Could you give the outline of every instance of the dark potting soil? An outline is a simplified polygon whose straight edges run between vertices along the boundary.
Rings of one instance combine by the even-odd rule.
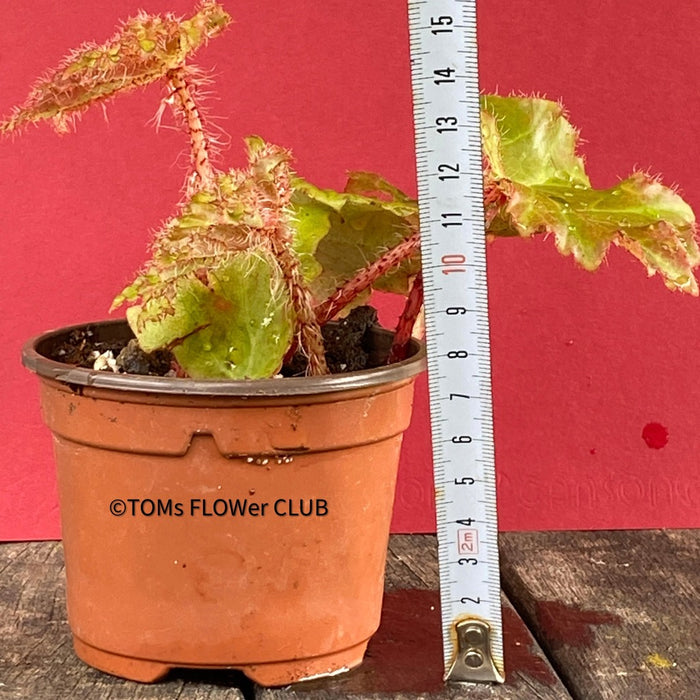
[[[152,353],[147,353],[142,350],[135,339],[127,340],[101,341],[95,340],[93,330],[88,327],[71,331],[64,342],[55,347],[50,355],[50,359],[61,362],[87,368],[93,368],[96,358],[110,351],[120,372],[133,374],[165,376],[171,369],[174,358],[171,352],[167,350],[159,350]],[[104,369],[110,369],[107,364]]]
[[[321,327],[324,343],[326,360],[329,370],[332,374],[362,370],[370,367],[369,362],[368,342],[369,328],[378,325],[377,310],[370,306],[361,306],[355,308],[343,319],[337,322],[325,324]],[[290,361],[285,364],[281,372],[285,377],[294,376],[304,376],[308,362],[302,352],[297,352]]]
[[[164,376],[172,371],[175,365],[175,358],[169,350],[159,350],[149,354],[142,350],[135,339],[105,342],[96,340],[93,331],[88,327],[71,331],[64,342],[55,347],[50,355],[51,360],[92,369],[96,359],[109,351],[117,372],[143,375]],[[337,322],[322,325],[327,365],[333,374],[370,368],[377,365],[370,362],[369,346],[370,328],[378,324],[377,313],[373,307],[361,306],[352,310],[347,317]],[[304,376],[308,360],[300,351],[280,370],[284,377]],[[105,359],[104,370],[112,371]]]

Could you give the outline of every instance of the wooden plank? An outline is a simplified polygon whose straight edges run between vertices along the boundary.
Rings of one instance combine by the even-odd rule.
[[[394,535],[390,539],[387,555],[387,562],[385,578],[385,590],[389,591],[397,589],[416,589],[437,590],[439,586],[439,575],[436,537],[432,535]]]
[[[245,695],[234,685],[239,684],[240,676],[232,672],[176,671],[165,681],[155,685],[144,685],[109,676],[87,666],[74,655],[66,617],[62,546],[55,542],[0,544],[0,699],[5,700],[61,700],[65,698],[97,700],[173,700],[241,700]]]
[[[653,700],[697,700],[700,696],[700,663],[698,653],[700,645],[700,530],[679,531],[642,531],[515,533],[501,535],[501,550],[504,587],[542,646],[574,697],[584,700],[648,699]]]
[[[505,599],[503,608],[506,645],[507,683],[503,685],[462,684],[446,686],[442,681],[443,671],[436,540],[434,536],[403,536],[392,536],[388,551],[386,586],[382,622],[379,630],[371,642],[364,662],[359,668],[337,677],[306,682],[287,688],[257,689],[256,697],[266,700],[332,700],[339,697],[357,700],[364,698],[402,700],[425,698],[440,700],[454,700],[467,697],[471,700],[496,699],[523,700],[550,699],[570,700],[570,696],[539,649],[522,621]]]

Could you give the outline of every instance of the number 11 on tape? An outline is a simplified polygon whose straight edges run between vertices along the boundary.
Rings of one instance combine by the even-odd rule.
[[[409,0],[409,15],[418,190],[426,317],[426,328],[437,525],[445,674],[446,681],[504,681],[503,650],[499,573],[486,266],[476,26],[476,0]]]

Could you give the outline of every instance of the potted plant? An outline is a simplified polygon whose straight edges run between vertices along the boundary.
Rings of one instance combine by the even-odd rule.
[[[343,193],[318,188],[293,171],[291,153],[258,137],[247,138],[248,166],[223,172],[212,166],[211,143],[197,101],[201,78],[189,62],[192,52],[225,29],[230,17],[219,3],[205,0],[190,19],[141,14],[126,22],[109,42],[82,46],[34,87],[28,99],[0,125],[7,134],[44,119],[63,132],[85,108],[147,83],[163,80],[167,91],[162,108],[172,108],[190,139],[191,169],[179,211],[155,236],[151,261],[115,299],[114,307],[127,305],[126,319],[61,329],[31,340],[24,348],[24,363],[40,375],[43,417],[54,434],[66,567],[69,618],[77,655],[98,668],[135,680],[156,681],[173,666],[238,667],[260,684],[275,685],[340,672],[358,664],[379,621],[385,555],[401,437],[409,421],[414,377],[423,369],[423,349],[410,335],[422,304],[417,203],[375,173],[352,173]],[[558,249],[591,270],[600,265],[610,244],[622,245],[673,288],[698,294],[692,268],[700,262],[692,210],[672,189],[639,172],[605,192],[592,189],[576,151],[576,134],[558,104],[542,99],[487,96],[482,101],[486,224],[491,238],[553,233]],[[394,333],[377,328],[374,313],[362,305],[374,288],[406,295],[406,304]]]

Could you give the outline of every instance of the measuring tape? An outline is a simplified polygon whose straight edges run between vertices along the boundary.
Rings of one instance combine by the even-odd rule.
[[[445,671],[446,681],[504,681],[503,646],[500,594],[490,360],[476,26],[476,0],[409,0],[409,13],[422,262],[423,268],[430,400]]]

